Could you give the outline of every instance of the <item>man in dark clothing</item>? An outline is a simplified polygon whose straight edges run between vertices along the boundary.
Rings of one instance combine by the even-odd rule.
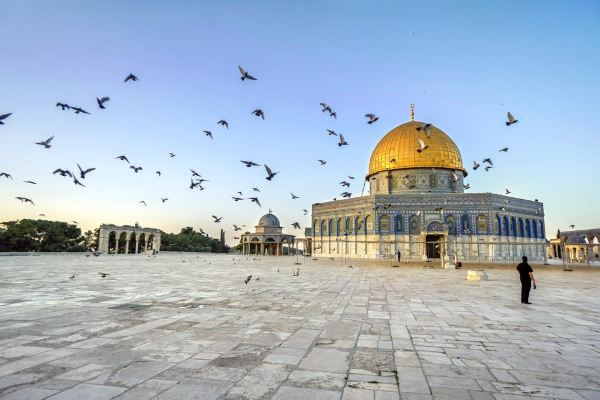
[[[401,260],[401,253],[399,249],[397,252],[397,261],[400,262]]]
[[[526,256],[522,257],[523,262],[518,265],[517,269],[519,273],[522,286],[521,295],[521,304],[533,304],[529,302],[529,295],[532,283],[533,281],[533,288],[536,289],[536,285],[532,267],[527,263],[528,260]]]

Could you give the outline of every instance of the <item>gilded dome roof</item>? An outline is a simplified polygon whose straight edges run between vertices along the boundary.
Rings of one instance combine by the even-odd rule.
[[[379,142],[373,151],[370,159],[368,176],[382,171],[415,168],[436,168],[462,170],[466,176],[467,172],[463,167],[461,154],[457,146],[448,135],[433,125],[430,126],[430,139],[423,130],[417,130],[424,122],[411,121],[396,127],[386,134]],[[420,153],[416,151],[419,147],[418,141],[420,137],[429,147]]]
[[[274,215],[270,213],[264,215],[259,219],[258,226],[271,227],[281,227],[279,219]]]

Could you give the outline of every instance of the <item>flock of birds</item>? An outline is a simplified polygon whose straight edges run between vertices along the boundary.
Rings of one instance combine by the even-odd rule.
[[[89,174],[96,170],[96,167],[83,167],[77,163],[77,169],[57,168],[51,174],[70,179],[77,186],[85,187],[85,182]],[[415,129],[425,135],[418,137],[415,150],[419,153],[426,152],[429,148],[427,142],[431,135],[432,123],[424,123]],[[205,189],[204,183],[209,181],[192,168],[189,189],[201,191]],[[80,106],[75,106],[62,102],[57,102],[56,107],[63,111],[71,111],[77,114],[92,114]],[[234,202],[247,200],[261,207],[263,207],[257,194],[250,196],[243,196],[243,191],[239,191],[231,197]],[[124,162],[136,174],[143,170],[143,166],[132,164],[126,154],[115,156],[115,159]],[[345,190],[339,195],[343,198],[349,198],[353,195],[349,190],[351,180],[356,178],[349,176],[339,183]],[[486,172],[494,167],[493,160],[489,157],[482,160],[481,164],[473,160],[473,171],[483,166]],[[344,135],[328,128],[327,135],[337,137],[339,147],[350,145]],[[337,119],[337,113],[328,103],[320,103],[322,113],[326,113],[330,118]],[[262,164],[265,170],[265,177],[266,181],[272,181],[279,173],[266,164]],[[257,81],[256,77],[252,75],[242,67],[238,66],[241,81]],[[96,97],[96,104],[99,110],[106,110],[110,98],[109,96]],[[54,136],[34,143],[46,149],[51,149]],[[366,123],[370,125],[380,120],[378,116],[372,113],[365,113]],[[239,160],[247,168],[260,168],[261,164],[251,160]],[[124,78],[124,84],[140,81],[137,76],[131,73]],[[519,121],[508,111],[506,126],[511,126]],[[251,112],[251,114],[264,120],[265,114],[262,109],[258,108]],[[34,205],[33,199],[25,196],[17,196],[16,200]],[[0,114],[0,125],[4,125],[12,113]],[[216,122],[221,128],[229,129],[229,122],[223,119]],[[1,171],[0,178],[14,179],[10,173]],[[214,223],[221,223],[223,217],[212,215]],[[213,132],[205,129],[203,132],[208,138],[213,139]],[[300,222],[294,222],[290,225],[295,229],[301,229]],[[324,166],[328,164],[326,160],[318,159],[319,165]],[[252,193],[261,193],[259,187],[252,187]],[[295,200],[301,197],[290,192],[291,199]],[[23,182],[35,185],[38,183],[29,179]],[[148,202],[140,199],[139,204],[146,207]],[[161,197],[160,199],[163,204],[168,201],[168,197]],[[499,152],[508,152],[509,148],[504,146]],[[177,156],[171,152],[167,154],[171,159]],[[155,173],[159,178],[163,174],[157,169]],[[240,227],[234,224],[234,231],[240,231]],[[303,214],[308,216],[308,210],[303,208]],[[454,183],[460,179],[453,174]],[[510,190],[506,188],[506,195],[511,194]],[[464,185],[464,189],[469,189],[470,185]],[[201,233],[205,234],[204,230],[200,229]]]

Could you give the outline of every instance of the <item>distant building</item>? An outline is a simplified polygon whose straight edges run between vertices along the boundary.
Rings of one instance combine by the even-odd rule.
[[[99,228],[99,232],[98,251],[107,254],[133,254],[144,253],[147,251],[159,251],[161,242],[161,230],[152,228],[143,228],[137,225],[133,226],[126,225],[120,226],[109,224],[102,224]]]
[[[580,262],[584,263],[591,262],[600,262],[600,228],[593,228],[593,229],[558,232],[557,237],[549,240],[547,247],[547,257],[553,259],[563,259],[568,262]]]
[[[467,175],[458,147],[446,133],[431,125],[424,129],[424,123],[412,120],[393,129],[380,140],[371,155],[368,172],[365,179],[370,189],[370,195],[312,204],[312,217],[313,256],[343,256],[360,258],[395,257],[399,251],[403,260],[445,259],[451,261],[513,262],[525,254],[533,261],[543,261],[545,257],[544,209],[541,202],[490,193],[465,193],[464,179]],[[493,169],[487,173],[484,168],[493,166],[478,160],[482,164],[476,173],[493,175]],[[418,153],[420,139],[428,147]],[[349,180],[354,192],[359,190],[353,180]],[[351,193],[344,193],[345,197],[350,197]]]
[[[283,234],[279,219],[269,211],[269,213],[261,217],[255,227],[255,233],[248,232],[241,235],[241,239],[243,254],[268,255],[276,255],[291,254],[291,250],[294,244],[295,235]],[[287,251],[284,252],[284,245]]]

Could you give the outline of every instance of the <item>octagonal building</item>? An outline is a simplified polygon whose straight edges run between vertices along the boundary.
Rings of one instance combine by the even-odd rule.
[[[532,261],[543,261],[545,256],[544,210],[542,202],[489,193],[465,193],[464,179],[467,175],[458,146],[446,133],[431,124],[425,131],[423,122],[411,120],[391,130],[377,144],[371,155],[368,172],[365,178],[371,194],[359,197],[313,204],[312,209],[312,231],[313,255],[330,257],[343,256],[358,258],[374,258],[397,257],[399,252],[402,260],[444,260],[449,266],[459,261],[498,262],[513,262],[526,254]],[[419,153],[418,139],[428,147]]]

